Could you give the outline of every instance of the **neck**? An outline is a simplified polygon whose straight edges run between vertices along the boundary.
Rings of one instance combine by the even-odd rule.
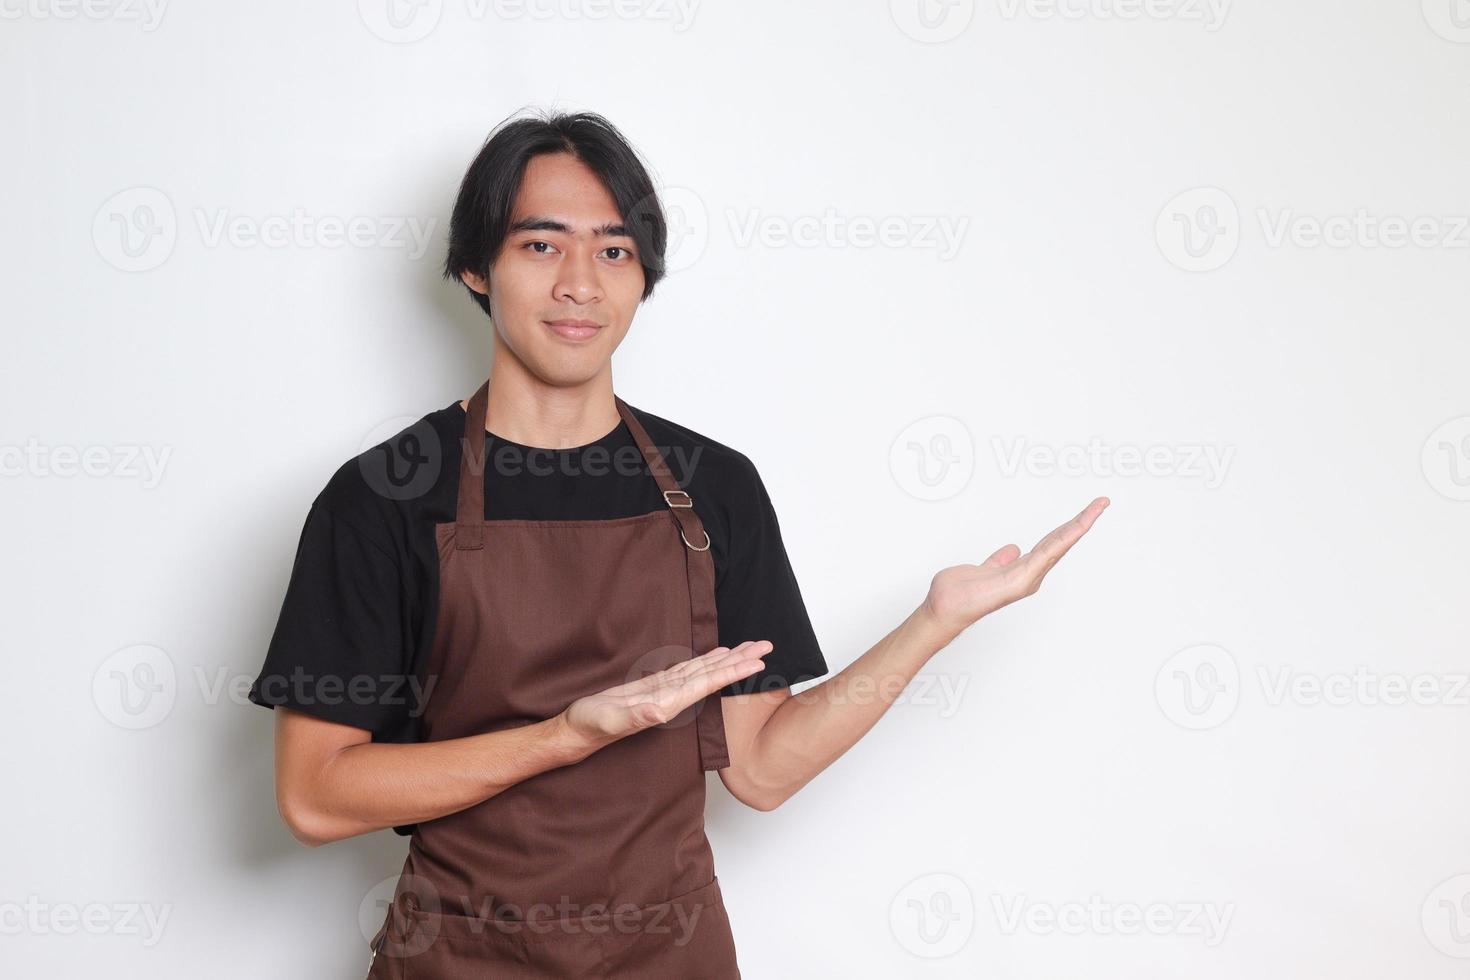
[[[613,430],[621,421],[615,404],[610,365],[586,381],[568,385],[551,384],[535,376],[508,351],[497,349],[491,365],[485,427],[495,437],[533,447],[554,449],[584,445],[595,441]],[[460,404],[467,409],[469,402],[466,398]]]

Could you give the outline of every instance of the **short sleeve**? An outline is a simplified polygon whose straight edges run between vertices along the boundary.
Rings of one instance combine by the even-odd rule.
[[[764,658],[763,671],[721,689],[722,697],[786,688],[829,672],[786,551],[774,506],[754,465],[744,459],[747,474],[738,497],[728,502],[728,537],[724,567],[716,585],[719,645],[732,647],[748,640],[769,640],[774,647]]]
[[[399,729],[410,716],[412,686],[405,671],[410,660],[404,648],[402,572],[395,557],[318,500],[311,508],[304,523],[280,614],[260,673],[247,693],[250,701],[268,707],[285,706],[328,720],[369,730],[378,735]]]

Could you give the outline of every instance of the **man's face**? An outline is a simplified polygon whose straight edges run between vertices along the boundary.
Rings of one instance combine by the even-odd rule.
[[[493,322],[502,343],[534,375],[548,384],[567,386],[584,383],[606,370],[613,352],[626,334],[642,296],[644,275],[633,239],[624,232],[621,216],[612,197],[591,169],[567,153],[534,156],[526,168],[512,212],[511,228],[486,280],[467,271],[463,281],[478,292],[488,293]]]

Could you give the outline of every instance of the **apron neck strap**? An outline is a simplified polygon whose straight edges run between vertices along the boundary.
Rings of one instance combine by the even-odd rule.
[[[457,550],[481,549],[485,511],[486,427],[489,382],[488,378],[470,399],[467,406],[458,487],[455,541]]]
[[[682,494],[663,456],[653,443],[645,429],[626,403],[615,394],[614,399],[618,412],[632,434],[660,490],[666,494],[671,491],[677,494]]]
[[[489,383],[488,378],[469,400],[466,410],[456,509],[456,547],[459,551],[482,548],[485,508],[485,475],[488,468],[486,427]],[[692,512],[692,499],[678,485],[664,458],[626,402],[614,394],[614,402],[620,416],[629,429],[665,501],[678,519],[690,547],[695,547],[703,532]]]
[[[656,482],[668,507],[678,523],[684,543],[691,551],[707,551],[710,546],[710,539],[700,520],[694,511],[692,498],[685,490],[680,489],[665,460],[627,404],[615,396],[618,411],[631,431]]]

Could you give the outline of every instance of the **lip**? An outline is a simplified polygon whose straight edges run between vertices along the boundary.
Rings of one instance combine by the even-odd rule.
[[[564,339],[575,341],[584,341],[596,336],[602,326],[594,321],[579,319],[558,319],[543,322],[552,332]]]

